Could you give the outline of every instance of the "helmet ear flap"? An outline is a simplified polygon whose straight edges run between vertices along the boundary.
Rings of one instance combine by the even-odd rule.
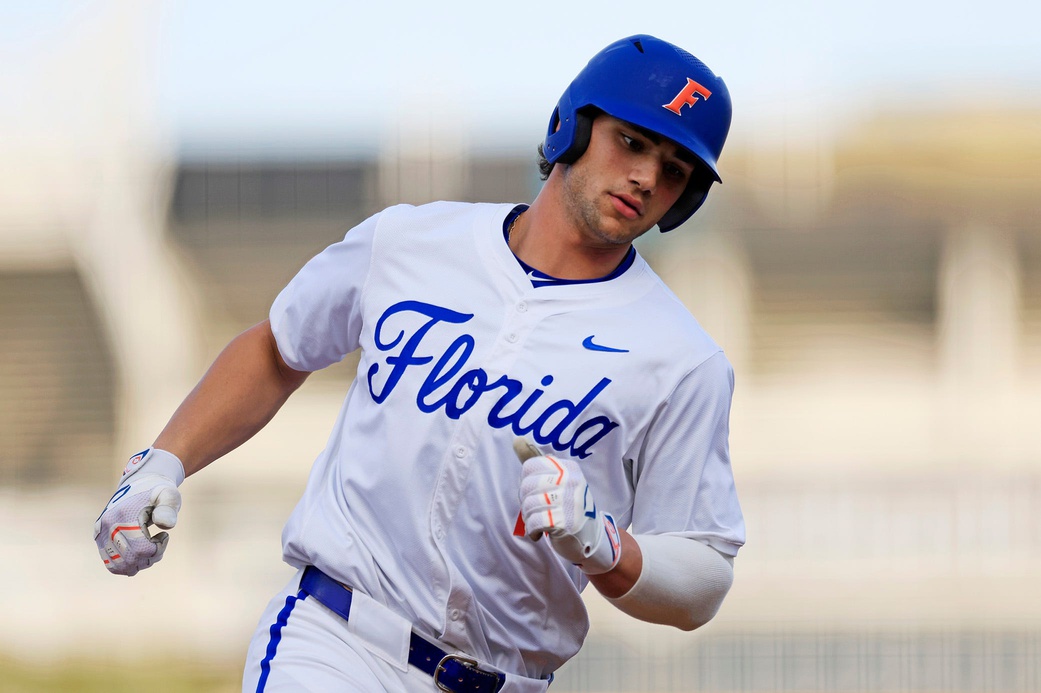
[[[566,164],[573,164],[586,150],[590,141],[593,118],[596,113],[596,109],[583,109],[575,113],[574,134],[571,146],[558,157],[557,161]],[[555,116],[559,124],[559,113],[555,111]]]
[[[666,213],[658,223],[659,229],[662,233],[670,231],[683,223],[693,215],[706,199],[709,189],[715,181],[711,171],[704,167],[698,167],[691,176],[686,188],[672,208]]]

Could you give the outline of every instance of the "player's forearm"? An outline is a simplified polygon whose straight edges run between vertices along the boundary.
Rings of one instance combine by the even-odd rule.
[[[178,456],[183,464],[187,476],[239,446],[266,425],[286,400],[305,380],[308,373],[293,370],[286,366],[279,353],[268,322],[264,321],[239,335],[222,351],[199,383],[182,403],[154,443],[154,447],[167,450]]]
[[[732,584],[733,574],[732,560],[705,544],[686,537],[670,535],[641,535],[637,538],[626,535],[632,545],[639,549],[642,568],[637,579],[626,592],[619,594],[605,594],[617,608],[638,619],[691,631],[705,624],[715,616]]]
[[[621,550],[621,557],[615,568],[605,573],[589,576],[590,583],[603,595],[608,598],[615,598],[620,597],[630,591],[640,577],[643,567],[643,561],[642,552],[639,545],[632,536],[624,529],[618,528]]]

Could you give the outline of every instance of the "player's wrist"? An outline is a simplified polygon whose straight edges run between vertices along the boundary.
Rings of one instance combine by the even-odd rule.
[[[587,575],[598,575],[609,572],[617,566],[621,558],[622,552],[622,547],[618,530],[613,516],[608,513],[597,512],[596,517],[589,521],[588,527],[596,532],[588,554],[575,564]]]
[[[180,486],[186,477],[182,462],[174,453],[158,448],[149,448],[129,458],[121,476],[121,482],[125,482],[130,478],[144,471],[171,479],[176,486]]]

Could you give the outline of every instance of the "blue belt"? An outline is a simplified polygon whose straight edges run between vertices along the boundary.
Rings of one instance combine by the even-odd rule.
[[[433,677],[438,690],[454,693],[497,693],[505,684],[505,674],[480,669],[477,661],[457,654],[449,654],[411,632],[408,662]],[[349,619],[352,596],[352,591],[313,566],[307,566],[300,583],[300,589],[345,620]]]

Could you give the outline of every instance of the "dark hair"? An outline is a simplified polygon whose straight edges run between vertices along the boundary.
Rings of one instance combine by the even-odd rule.
[[[537,151],[538,155],[537,159],[537,163],[540,173],[540,177],[543,181],[547,180],[555,165],[555,163],[550,163],[544,155],[544,150],[543,145],[541,142],[537,147]]]

